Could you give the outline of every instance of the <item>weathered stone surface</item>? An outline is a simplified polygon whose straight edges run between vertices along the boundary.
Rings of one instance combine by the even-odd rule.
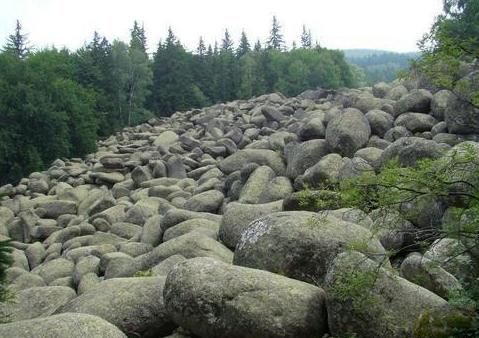
[[[414,133],[428,131],[430,131],[437,121],[434,117],[428,114],[416,113],[406,113],[401,115],[397,118],[395,122],[395,126],[402,126]]]
[[[300,143],[289,143],[285,149],[285,156],[287,159],[287,163],[286,176],[293,179],[305,172],[305,170],[317,163],[323,156],[327,155],[329,151],[327,143],[325,140],[313,140]]]
[[[367,112],[365,116],[367,119],[371,128],[371,133],[378,136],[383,137],[387,131],[393,127],[394,120],[393,116],[381,110],[372,110]]]
[[[233,253],[225,246],[213,239],[199,232],[192,231],[163,243],[154,249],[150,253],[137,257],[138,266],[140,270],[148,269],[156,265],[163,260],[174,255],[181,255],[186,258],[205,257],[209,257],[229,263],[231,263],[233,259]]]
[[[163,298],[163,290],[165,279],[160,277],[142,277],[140,278],[125,278],[111,279],[101,283],[96,287],[76,298],[57,310],[57,313],[81,313],[93,315],[102,318],[117,327],[129,336],[156,337],[169,334],[173,329],[174,325],[169,319],[166,313]]]
[[[427,258],[417,253],[410,254],[402,263],[400,270],[402,277],[431,291],[443,298],[447,300],[451,297],[456,295],[463,291],[461,283],[451,274],[442,268],[436,263]]]
[[[219,223],[204,219],[192,219],[180,223],[166,230],[163,236],[163,241],[165,242],[171,239],[182,235],[192,231],[197,231],[211,238],[216,240],[218,237],[218,233],[220,225]]]
[[[50,286],[46,287],[34,287],[15,292],[14,301],[4,303],[0,303],[0,309],[2,314],[6,316],[9,320],[13,322],[41,317],[46,317],[53,314],[58,309],[72,299],[76,297],[76,294],[74,290],[68,287],[60,286]]]
[[[64,214],[77,214],[77,203],[72,201],[64,200],[56,200],[54,201],[49,201],[43,202],[38,204],[38,207],[44,209],[46,212],[43,218],[50,218],[55,219]]]
[[[321,283],[324,279],[328,268],[335,256],[344,251],[347,246],[353,243],[361,243],[364,251],[379,258],[385,251],[377,239],[365,228],[359,225],[343,221],[331,215],[308,212],[291,211],[271,214],[253,221],[243,233],[236,247],[234,258],[234,264],[253,268],[266,270],[300,280],[315,283]]]
[[[32,274],[33,273],[37,274],[42,277],[44,281],[48,284],[53,281],[59,278],[71,276],[73,272],[74,268],[74,263],[71,261],[64,258],[59,258],[46,262],[32,270]]]
[[[277,175],[283,175],[285,171],[285,167],[284,163],[279,154],[271,150],[261,149],[246,149],[238,151],[220,162],[219,162],[218,166],[221,170],[227,174],[231,173],[242,168],[245,163],[249,163],[253,162],[262,165],[266,165],[273,169]]]
[[[66,333],[68,333],[68,337],[73,338],[98,337],[109,338],[124,338],[128,337],[115,326],[96,316],[84,314],[70,313],[66,313],[48,317],[22,321],[0,325],[0,336],[7,338],[64,338]]]
[[[340,336],[354,333],[362,337],[385,337],[398,338],[411,337],[416,319],[424,312],[447,306],[446,301],[433,293],[396,275],[360,253],[352,251],[339,254],[334,260],[328,271],[324,285],[328,295],[327,307],[329,328],[332,335]],[[341,290],[347,290],[352,283],[359,283],[358,288],[349,293]]]
[[[223,203],[224,197],[223,193],[217,190],[209,190],[195,195],[186,201],[184,208],[191,211],[200,212],[216,213],[219,209]]]
[[[281,211],[283,203],[282,201],[271,202],[271,203],[251,205],[247,204],[243,204],[235,202],[229,203],[224,212],[223,218],[220,225],[218,237],[227,247],[234,249],[239,241],[244,230],[248,227],[249,223],[258,218],[276,212]]]
[[[327,332],[324,292],[318,287],[264,271],[234,266],[206,258],[197,258],[177,264],[168,275],[164,293],[167,311],[176,323],[202,337],[319,337]]]
[[[369,139],[371,133],[371,129],[368,121],[364,114],[355,109],[346,109],[341,115],[333,119],[328,125],[326,131],[326,140],[329,147],[332,151],[344,156],[351,157],[359,149],[366,145]]]
[[[432,95],[429,91],[422,89],[415,89],[408,93],[410,94],[405,95],[398,100],[395,105],[394,109],[396,116],[406,112],[429,113],[431,105]]]

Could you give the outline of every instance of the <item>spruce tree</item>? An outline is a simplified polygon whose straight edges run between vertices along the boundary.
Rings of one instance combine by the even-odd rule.
[[[260,52],[262,49],[262,45],[260,41],[261,40],[257,40],[254,46],[254,51],[256,52]]]
[[[233,49],[233,42],[230,36],[228,29],[226,29],[224,34],[224,38],[222,40],[222,45],[221,49],[223,52],[226,51],[232,51]]]
[[[236,54],[237,57],[240,58],[246,54],[251,50],[250,45],[250,44],[244,31],[242,31],[240,41]]]
[[[147,48],[147,44],[145,30],[143,25],[140,27],[137,21],[135,19],[133,28],[131,31],[130,48],[136,49],[140,50],[146,54]]]
[[[9,35],[7,42],[4,48],[4,51],[13,55],[17,58],[22,60],[26,58],[30,52],[30,48],[29,48],[26,34],[22,34],[22,27],[18,19],[16,22],[16,26],[14,34]]]
[[[310,30],[306,30],[306,26],[304,24],[303,26],[303,30],[301,36],[301,47],[305,49],[311,49],[312,47],[312,37],[311,32]]]
[[[281,32],[281,27],[276,17],[277,16],[273,16],[273,22],[268,43],[268,48],[273,49],[279,50],[283,50],[284,48],[284,41],[283,36]]]
[[[200,35],[199,43],[196,51],[198,56],[202,57],[206,55],[206,48],[202,37]]]

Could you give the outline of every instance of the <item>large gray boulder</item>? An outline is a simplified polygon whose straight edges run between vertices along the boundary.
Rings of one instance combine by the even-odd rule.
[[[165,302],[169,315],[180,326],[201,337],[228,337],[232,338],[261,337],[320,337],[327,332],[324,292],[318,287],[264,271],[234,266],[206,258],[197,258],[177,264],[168,275],[164,291]]]
[[[64,214],[76,214],[78,208],[77,203],[73,201],[63,200],[55,200],[53,201],[46,201],[38,204],[38,207],[43,209],[46,211],[43,218],[50,218],[55,219]]]
[[[67,277],[71,276],[73,272],[74,268],[74,263],[70,260],[63,258],[58,258],[53,260],[46,262],[32,270],[32,274],[33,273],[37,274],[42,277],[47,284],[49,284],[53,281],[60,278]]]
[[[96,287],[76,298],[57,310],[57,313],[84,313],[100,317],[116,326],[130,337],[156,337],[169,334],[173,330],[175,326],[169,319],[166,313],[163,298],[163,290],[165,279],[160,277],[140,277],[136,278],[120,278],[107,280],[100,283]]]
[[[195,195],[186,201],[184,208],[191,211],[200,212],[216,213],[223,203],[224,197],[223,193],[217,190],[209,190]]]
[[[433,96],[431,103],[431,115],[433,116],[437,119],[443,121],[445,117],[445,113],[447,109],[449,101],[454,94],[448,90],[441,90],[436,93]]]
[[[233,258],[233,253],[226,247],[217,241],[206,235],[200,232],[192,231],[180,236],[173,238],[153,249],[150,253],[137,257],[136,261],[140,270],[148,269],[159,263],[170,256],[177,255],[181,255],[186,258],[205,257],[211,257],[224,262],[231,263]]]
[[[406,279],[427,289],[433,292],[446,300],[458,295],[463,291],[461,283],[451,274],[439,266],[439,264],[425,257],[418,253],[412,253],[402,263],[400,268],[401,276]]]
[[[272,150],[262,149],[245,149],[237,152],[229,156],[225,159],[218,163],[218,166],[224,173],[229,174],[235,171],[239,170],[243,167],[245,163],[256,163],[260,165],[266,165],[273,169],[277,175],[284,175],[285,170],[285,166],[283,161],[280,155]]]
[[[404,166],[412,166],[416,165],[417,161],[423,159],[439,159],[450,147],[445,144],[439,144],[434,141],[415,137],[405,137],[397,140],[387,147],[381,155],[380,161],[382,166],[386,165],[391,160],[398,158],[399,165]]]
[[[312,140],[301,143],[289,143],[285,148],[285,155],[287,162],[286,176],[293,179],[305,172],[305,170],[314,165],[324,156],[329,153],[327,142],[324,140]]]
[[[4,324],[0,325],[0,336],[4,338],[63,338],[66,336],[73,338],[99,337],[106,338],[126,338],[127,336],[115,326],[104,320],[96,316],[86,314],[72,313],[66,313],[43,318],[39,318],[31,320],[27,320]]]
[[[372,110],[367,112],[365,116],[367,119],[371,128],[371,133],[380,137],[383,137],[386,132],[393,127],[394,119],[392,115],[381,110]]]
[[[340,254],[335,258],[327,274],[324,284],[328,295],[327,306],[330,333],[334,336],[343,336],[355,333],[360,337],[380,337],[397,338],[412,337],[414,325],[417,319],[422,313],[447,306],[447,302],[433,293],[396,275],[390,270],[380,266],[378,262],[374,262],[362,254],[354,251],[348,251]]]
[[[409,92],[409,94],[402,96],[396,103],[394,107],[394,112],[396,116],[408,112],[429,113],[431,106],[432,95],[429,91],[422,89],[414,89]]]
[[[48,287],[34,287],[15,292],[13,300],[4,303],[0,303],[0,313],[13,322],[41,317],[46,317],[53,314],[56,310],[77,296],[74,290],[68,287],[60,286],[50,286]]]
[[[202,233],[216,240],[218,237],[218,233],[220,224],[206,219],[192,219],[180,223],[166,230],[163,236],[163,241],[165,242],[173,238],[178,237],[192,231],[197,231]]]
[[[449,132],[457,134],[479,134],[479,109],[473,106],[455,95],[450,95],[444,112],[445,121]]]
[[[368,120],[361,111],[351,108],[346,110],[341,114],[328,123],[326,131],[326,140],[328,145],[332,152],[335,152],[343,156],[352,157],[355,152],[366,145],[369,139],[371,133],[371,129]]]
[[[397,118],[395,122],[395,126],[402,126],[406,128],[410,131],[414,133],[428,131],[430,131],[437,121],[434,117],[428,114],[418,113],[406,113],[401,115]]]
[[[243,233],[236,247],[234,258],[234,264],[269,271],[300,280],[315,283],[321,283],[324,279],[328,268],[335,256],[350,246],[357,246],[372,256],[379,257],[385,254],[385,250],[369,230],[359,225],[341,220],[326,213],[320,214],[311,212],[292,211],[274,213],[258,219],[251,223]]]
[[[261,166],[256,169],[251,174],[242,189],[239,198],[238,202],[248,204],[255,204],[260,203],[260,199],[264,192],[268,190],[269,186],[269,182],[275,177],[274,171],[270,168],[266,166]]]
[[[229,203],[225,209],[222,221],[220,225],[218,237],[227,247],[234,249],[239,241],[244,230],[248,227],[249,223],[260,217],[282,210],[283,202],[281,201],[274,202],[263,204],[243,204],[235,202]]]

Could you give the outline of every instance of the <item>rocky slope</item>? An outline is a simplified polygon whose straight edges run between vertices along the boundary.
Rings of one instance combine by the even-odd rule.
[[[127,128],[99,144],[98,151],[84,159],[56,160],[48,170],[31,174],[16,186],[7,185],[0,188],[0,239],[12,238],[14,264],[7,270],[16,301],[0,305],[9,322],[0,326],[0,337],[319,337],[329,334],[337,337],[353,331],[361,337],[410,337],[416,319],[426,310],[444,309],[450,291],[461,287],[458,279],[476,277],[477,271],[470,268],[474,258],[465,251],[454,265],[447,258],[447,249],[460,244],[451,239],[443,239],[422,256],[418,254],[408,256],[401,265],[401,278],[386,261],[378,271],[376,262],[388,250],[409,244],[404,236],[376,236],[370,231],[374,222],[389,222],[393,220],[341,209],[322,214],[300,210],[294,193],[306,186],[315,187],[326,181],[333,182],[369,171],[376,172],[390,159],[397,156],[401,164],[410,165],[420,158],[437,158],[445,151],[466,141],[474,145],[479,133],[479,112],[462,104],[448,91],[433,93],[398,82],[355,90],[308,91],[295,98],[286,98],[278,94],[265,95],[248,101],[236,101],[153,120],[133,128]],[[370,292],[377,300],[363,312],[333,292],[346,271],[378,272],[377,282]],[[414,217],[396,217],[395,221],[412,230],[440,222],[447,206],[434,204],[419,205]],[[366,243],[359,251],[347,251],[348,243],[360,239]],[[430,267],[429,261],[442,262],[441,266]],[[429,282],[417,277],[428,275]]]

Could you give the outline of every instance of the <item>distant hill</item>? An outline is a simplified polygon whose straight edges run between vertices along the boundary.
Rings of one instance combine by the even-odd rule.
[[[348,62],[358,67],[358,72],[362,80],[362,85],[370,85],[382,81],[390,82],[396,78],[398,71],[408,69],[410,61],[418,58],[420,54],[416,52],[402,53],[398,53],[389,51],[369,49],[350,49],[343,51]]]

